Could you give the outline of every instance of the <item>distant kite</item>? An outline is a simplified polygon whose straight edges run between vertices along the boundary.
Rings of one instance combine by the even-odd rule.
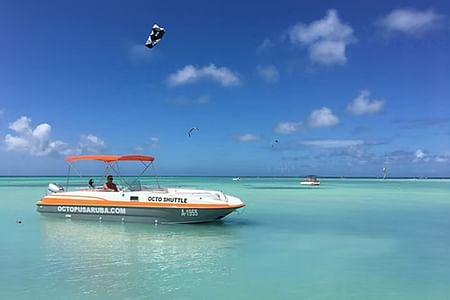
[[[145,44],[146,47],[151,48],[155,47],[161,40],[165,33],[165,29],[156,24],[154,24],[152,28],[152,30]]]
[[[276,139],[272,142],[272,148],[276,145],[274,144],[278,144],[279,141]]]
[[[199,131],[199,128],[197,127],[192,127],[188,132],[188,136],[191,137],[191,133],[195,130]]]

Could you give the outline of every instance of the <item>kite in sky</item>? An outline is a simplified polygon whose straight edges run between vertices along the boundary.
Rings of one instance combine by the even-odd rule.
[[[272,148],[276,145],[274,144],[278,144],[279,141],[276,139],[272,142]]]
[[[155,47],[161,40],[165,33],[165,29],[156,24],[154,24],[152,28],[152,30],[145,44],[146,47],[151,48]]]
[[[191,133],[195,130],[199,131],[199,128],[195,127],[192,127],[188,132],[188,136],[191,137]]]

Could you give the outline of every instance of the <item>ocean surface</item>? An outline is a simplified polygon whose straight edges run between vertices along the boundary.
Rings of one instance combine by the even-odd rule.
[[[243,178],[239,181],[232,181],[231,177],[163,177],[158,179],[162,186],[190,187],[221,190],[241,198],[248,206],[239,213],[234,213],[218,223],[187,225],[159,225],[67,220],[39,216],[34,203],[45,194],[49,182],[65,183],[65,177],[0,177],[0,299],[335,299],[382,300],[393,299],[450,299],[450,180],[380,179],[321,179],[322,185],[317,188],[300,187],[298,178]],[[144,178],[143,183],[153,183],[154,179]]]

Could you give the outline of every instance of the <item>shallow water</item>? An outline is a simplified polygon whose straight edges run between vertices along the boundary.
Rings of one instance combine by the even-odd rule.
[[[189,225],[155,225],[62,220],[42,217],[35,211],[35,203],[46,191],[48,182],[66,183],[64,178],[35,177],[0,177],[1,208],[0,213],[0,299],[35,299],[39,297],[53,299],[352,299],[450,299],[450,180],[323,179],[320,187],[301,187],[296,178],[243,178],[237,182],[225,177],[159,177],[160,185],[218,189],[241,198],[248,206],[239,214],[232,214],[220,223]],[[143,184],[153,182],[153,179],[143,179]],[[76,180],[75,184],[84,185],[84,181]]]

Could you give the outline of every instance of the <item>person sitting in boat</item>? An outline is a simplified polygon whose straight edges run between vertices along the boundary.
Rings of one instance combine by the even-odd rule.
[[[105,191],[115,192],[119,191],[118,190],[117,186],[113,183],[113,177],[112,175],[108,175],[107,177],[107,181],[104,185],[104,187],[103,187]]]

